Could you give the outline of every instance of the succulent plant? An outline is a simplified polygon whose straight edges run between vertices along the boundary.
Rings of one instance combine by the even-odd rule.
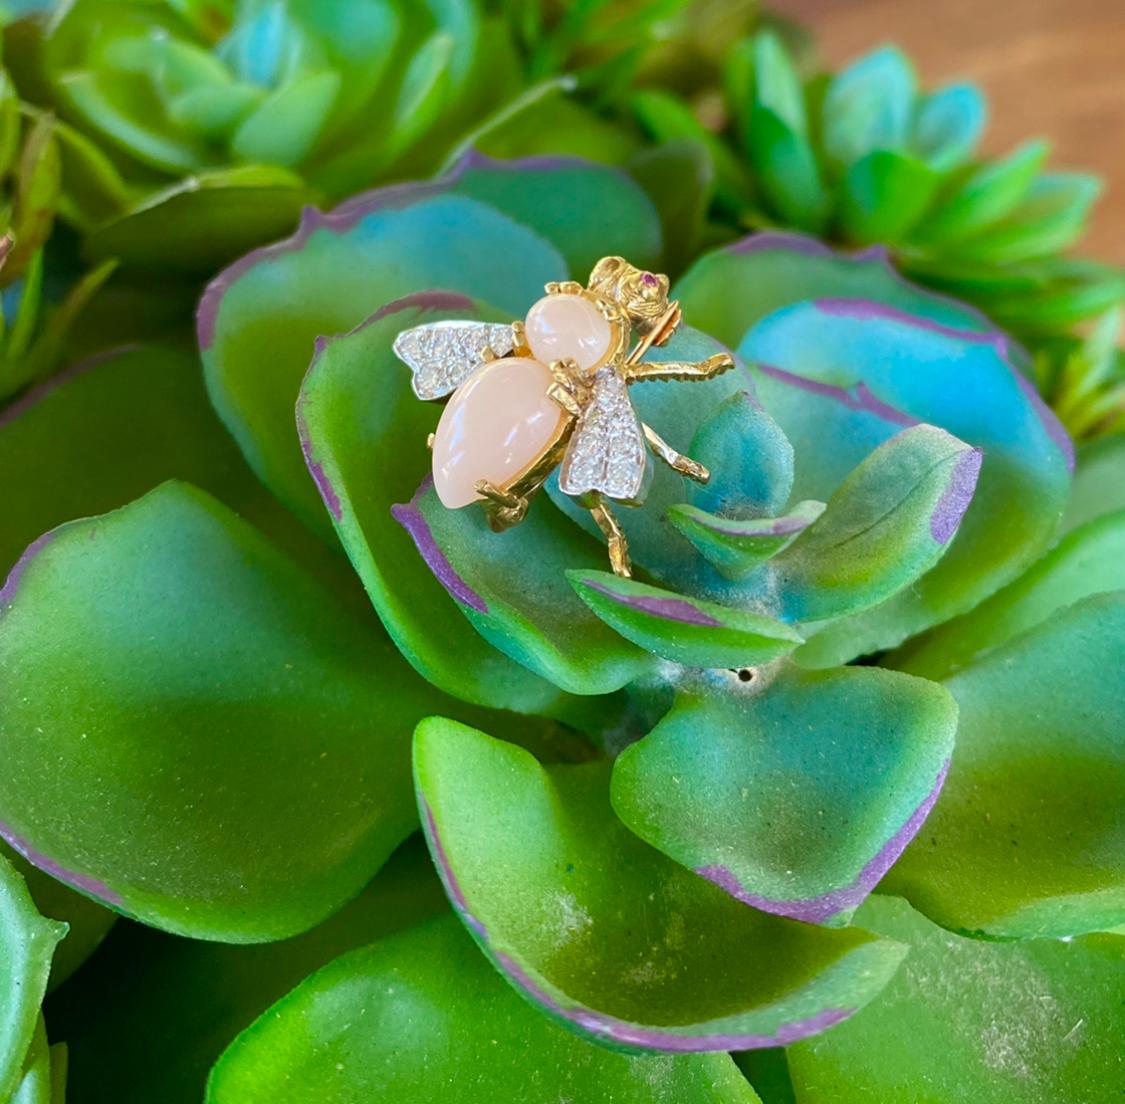
[[[810,237],[765,232],[699,257],[674,287],[687,323],[657,358],[694,361],[730,348],[737,368],[704,385],[653,384],[635,396],[642,417],[714,470],[703,488],[659,470],[646,506],[622,513],[637,574],[613,576],[583,513],[553,489],[517,528],[496,535],[476,509],[444,510],[428,486],[425,439],[440,410],[416,399],[391,344],[406,327],[447,317],[520,318],[548,281],[583,278],[606,252],[660,269],[668,246],[658,209],[631,176],[605,165],[559,157],[500,162],[472,153],[445,177],[358,195],[328,214],[307,211],[294,237],[245,256],[211,282],[197,311],[202,364],[177,346],[134,346],[77,364],[0,414],[0,472],[8,477],[0,602],[0,834],[38,871],[37,909],[0,858],[0,984],[0,1100],[24,1079],[45,1099],[50,1056],[38,1021],[52,948],[68,920],[85,953],[105,934],[110,911],[131,917],[45,1006],[50,1037],[69,1044],[71,1100],[197,1100],[209,1068],[208,1102],[555,1099],[730,1104],[787,1098],[805,1104],[923,1100],[1103,1104],[1118,1087],[1125,918],[1120,651],[1125,635],[1123,437],[1109,436],[1079,454],[1030,381],[1020,349],[976,309],[909,283],[881,255],[837,253]]]
[[[665,90],[638,92],[634,105],[643,123],[657,136],[693,132],[713,149],[720,184],[719,197],[730,215],[746,225],[788,227],[856,246],[886,247],[901,270],[932,287],[979,305],[999,326],[1032,341],[1062,332],[1125,299],[1125,275],[1117,268],[1064,256],[1082,233],[1101,184],[1084,173],[1043,171],[1049,147],[1042,141],[1029,142],[1002,159],[981,158],[976,149],[986,123],[986,104],[977,86],[959,82],[928,92],[921,90],[909,59],[893,46],[874,50],[836,74],[817,73],[806,80],[779,37],[768,31],[738,42],[726,61],[726,112],[707,120],[730,140],[723,142]]]
[[[113,209],[81,224],[88,251],[95,258],[116,257],[138,270],[206,275],[252,246],[290,231],[303,204],[340,198],[384,178],[435,169],[464,132],[524,91],[523,69],[504,20],[486,15],[474,0],[409,4],[395,0],[348,0],[330,5],[276,0],[76,0],[45,15],[17,22],[8,32],[22,47],[21,86],[93,139],[105,154],[99,163],[117,199]]]

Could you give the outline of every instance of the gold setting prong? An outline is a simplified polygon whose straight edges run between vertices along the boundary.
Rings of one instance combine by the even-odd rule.
[[[426,442],[427,448],[432,452],[434,447],[435,439],[435,433],[432,432],[427,435]]]

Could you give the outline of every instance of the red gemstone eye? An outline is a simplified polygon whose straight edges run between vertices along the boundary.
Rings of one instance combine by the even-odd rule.
[[[642,275],[642,283],[648,287],[652,287],[656,286],[658,282],[656,278],[653,274],[647,272]]]

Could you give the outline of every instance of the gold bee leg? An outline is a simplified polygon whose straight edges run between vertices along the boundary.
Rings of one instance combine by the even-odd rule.
[[[545,285],[545,290],[548,295],[556,295],[563,294],[578,295],[583,293],[586,289],[583,285],[575,281],[564,281],[560,282],[550,282]]]
[[[519,524],[526,516],[529,506],[529,499],[525,496],[517,496],[505,491],[486,480],[480,480],[475,485],[476,491],[486,499],[486,510],[491,528],[499,532]]]
[[[629,579],[632,575],[626,537],[617,520],[610,510],[604,499],[600,499],[590,509],[591,515],[607,540],[609,557],[614,574]]]
[[[710,479],[710,471],[702,464],[676,451],[669,445],[648,425],[644,423],[643,428],[646,439],[655,454],[663,461],[676,471],[701,484],[707,484]]]

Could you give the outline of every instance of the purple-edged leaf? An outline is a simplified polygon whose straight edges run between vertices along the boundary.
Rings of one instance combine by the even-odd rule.
[[[804,640],[792,627],[773,618],[685,596],[603,571],[571,571],[566,574],[576,592],[595,614],[625,638],[663,658],[686,666],[716,668],[738,668],[768,663],[792,652]]]
[[[763,563],[783,551],[824,512],[825,503],[809,500],[797,503],[786,515],[778,517],[731,518],[709,513],[689,504],[678,504],[670,507],[668,519],[722,575],[733,580],[744,578]]]
[[[628,393],[639,416],[673,447],[690,453],[703,426],[710,423],[716,431],[704,430],[704,453],[714,468],[712,483],[723,499],[742,504],[776,501],[787,485],[788,444],[767,416],[754,408],[751,377],[743,366],[737,365],[714,380],[703,382],[652,382],[636,384]],[[696,485],[658,461],[654,461],[654,476],[641,509],[623,508],[614,510],[628,539],[632,559],[660,584],[710,600],[738,602],[742,589],[724,578],[671,526],[667,509],[692,497]],[[646,361],[698,361],[725,350],[708,336],[683,326],[667,346],[651,352]],[[559,491],[557,479],[551,479],[546,487],[554,502],[569,516],[601,539],[588,511]],[[736,436],[739,427],[747,431],[749,448],[743,449]]]
[[[420,716],[460,706],[419,679],[375,628],[368,613],[349,608],[245,523],[202,492],[182,484],[166,484],[116,513],[67,524],[36,541],[9,576],[0,598],[0,751],[0,834],[33,864],[90,896],[158,927],[199,937],[246,943],[280,938],[310,927],[355,895],[417,822],[409,787],[409,733]]]
[[[832,494],[823,513],[773,563],[781,613],[788,620],[814,622],[869,608],[911,585],[943,556],[973,497],[982,459],[981,452],[933,425],[920,425],[906,429],[873,451]]]
[[[338,209],[338,213],[414,203],[423,195],[454,194],[484,203],[525,226],[556,247],[574,278],[583,280],[601,257],[615,252],[642,268],[658,264],[663,246],[659,215],[642,188],[625,172],[609,165],[574,157],[548,156],[500,160],[469,150],[449,172],[428,183],[397,185],[353,197]]]
[[[798,653],[799,661],[821,667],[888,646],[971,607],[1022,571],[1044,550],[1054,534],[1070,486],[1071,442],[1057,419],[1006,357],[1007,345],[1000,337],[956,330],[870,302],[823,300],[780,310],[757,325],[740,347],[743,355],[760,363],[760,398],[793,443],[797,454],[795,495],[827,501],[862,454],[906,425],[928,422],[983,450],[984,459],[973,500],[941,561],[907,590],[863,613],[840,620],[818,633]]]
[[[426,678],[448,692],[468,700],[526,712],[557,713],[563,705],[561,692],[487,643],[461,615],[459,603],[484,604],[429,540],[420,521],[410,531],[392,517],[394,504],[408,502],[431,466],[425,438],[435,428],[442,407],[419,401],[411,389],[410,372],[392,352],[394,338],[401,330],[442,318],[475,318],[479,307],[459,294],[430,292],[390,303],[348,334],[321,342],[298,397],[297,424],[307,463],[345,549],[397,646]],[[492,548],[519,546],[521,538],[517,531],[503,538],[492,535]],[[415,543],[420,539],[427,555],[420,556]]]
[[[215,406],[256,472],[278,496],[325,532],[331,525],[304,463],[292,418],[300,384],[312,358],[317,337],[351,330],[383,305],[402,296],[428,288],[445,288],[473,295],[518,319],[542,293],[543,282],[566,277],[566,265],[556,250],[535,233],[483,203],[457,195],[429,195],[423,185],[420,198],[405,190],[395,206],[383,197],[329,216],[308,210],[295,237],[243,257],[210,284],[199,306],[198,331],[208,385]]]
[[[19,1083],[23,1066],[39,1020],[40,1004],[45,993],[53,954],[56,946],[66,933],[66,926],[43,918],[37,911],[23,880],[10,863],[0,854],[0,963],[4,964],[0,972],[0,1099],[7,1101]]]
[[[900,893],[935,922],[952,930],[998,938],[1062,937],[1110,928],[1125,922],[1125,741],[1125,666],[1125,591],[1085,598],[955,673],[945,683],[960,709],[958,748],[941,801],[927,824],[886,880],[887,891]]]
[[[0,411],[0,483],[3,487],[3,523],[0,527],[0,576],[6,575],[25,547],[44,532],[72,518],[95,515],[124,505],[167,479],[182,479],[202,488],[245,517],[341,593],[363,599],[349,566],[297,522],[257,481],[209,404],[196,357],[167,347],[133,347],[114,350],[69,367]]]
[[[1060,610],[1088,596],[1116,590],[1125,590],[1125,510],[1101,516],[1073,531],[1022,576],[967,613],[904,645],[886,661],[890,666],[929,678],[941,679],[982,657],[994,648],[1043,623]]]
[[[753,325],[777,309],[808,299],[835,297],[870,299],[932,321],[962,329],[995,332],[994,326],[974,308],[916,286],[902,277],[880,246],[850,254],[835,251],[812,237],[771,231],[752,235],[726,248],[701,257],[676,285],[673,293],[680,300],[686,321],[734,349]]]
[[[856,929],[836,931],[800,924],[748,908],[648,846],[624,827],[609,808],[609,763],[545,770],[527,752],[450,721],[434,717],[420,724],[415,737],[415,777],[428,841],[452,902],[481,947],[516,989],[561,1023],[608,1046],[631,1050],[710,1051],[764,1047],[796,1041],[844,1020],[877,993],[897,967],[902,949]]]
[[[588,695],[612,692],[652,670],[657,661],[602,622],[581,602],[566,581],[568,569],[593,569],[607,562],[604,542],[587,537],[545,498],[534,502],[522,524],[501,534],[491,530],[484,511],[475,505],[456,510],[443,507],[428,476],[410,501],[394,507],[394,517],[414,541],[419,558],[449,592],[476,630],[497,649],[571,694]]]
[[[698,427],[691,442],[690,455],[708,468],[711,477],[706,484],[690,483],[689,493],[692,504],[704,510],[733,517],[774,514],[784,509],[789,499],[793,483],[793,449],[777,425],[749,390],[739,390],[728,396]]]
[[[784,671],[760,687],[754,681],[700,694],[685,693],[648,736],[624,750],[614,766],[612,800],[619,817],[646,841],[753,907],[811,923],[844,925],[918,831],[938,797],[953,748],[957,711],[949,694],[936,684],[876,668],[847,668],[824,672]]]
[[[514,1101],[612,1101],[616,1104],[758,1104],[758,1099],[727,1055],[623,1055],[590,1045],[541,1016],[507,988],[454,919],[445,917],[379,941],[335,960],[304,981],[231,1044],[213,1071],[208,1089],[207,1104],[313,1104],[410,1100],[411,1104],[477,1104]]]
[[[899,899],[875,895],[857,915],[857,920],[886,936],[907,942],[911,949],[901,969],[880,996],[840,1029],[793,1047],[785,1052],[799,1104],[961,1104],[1107,1104],[1120,1094],[1122,1069],[1121,1038],[1125,1025],[1121,997],[1125,984],[1125,937],[1109,935],[1089,936],[1071,941],[1043,940],[1007,944],[966,940],[933,926]]]

